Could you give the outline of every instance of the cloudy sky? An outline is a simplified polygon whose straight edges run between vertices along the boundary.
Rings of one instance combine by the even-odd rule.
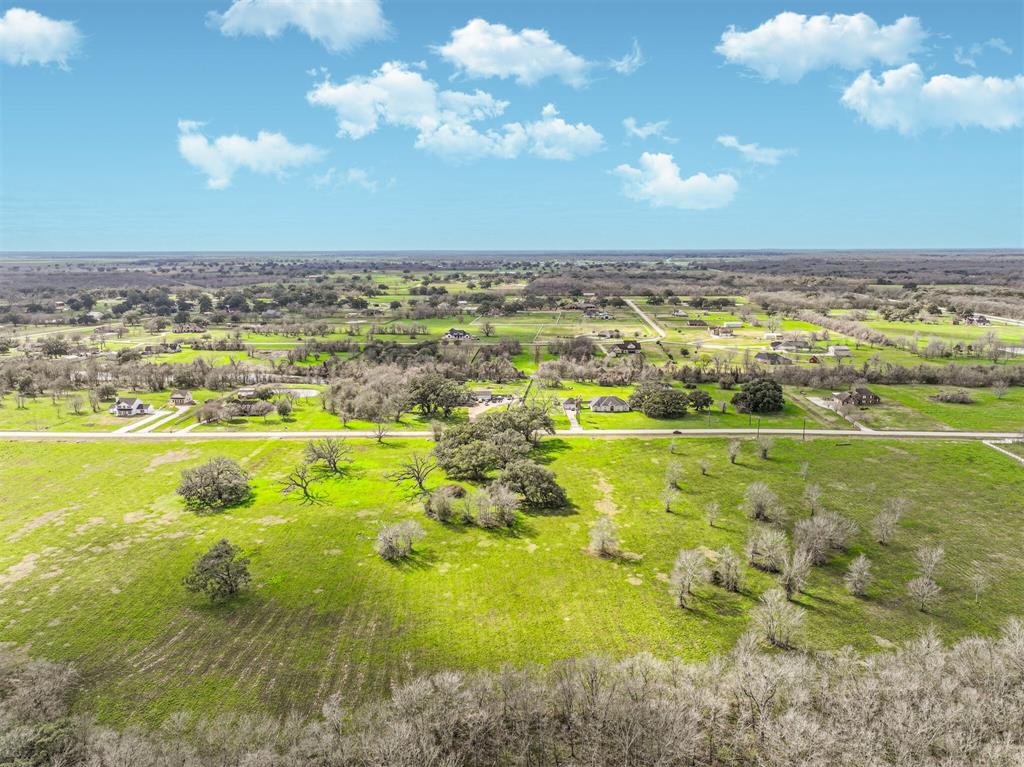
[[[401,2],[397,0],[28,0],[0,5],[0,250],[189,250],[891,247],[1024,247],[1024,79],[1021,2],[984,0],[860,3],[688,2]]]

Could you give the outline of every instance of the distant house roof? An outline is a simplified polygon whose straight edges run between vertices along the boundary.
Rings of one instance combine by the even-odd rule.
[[[782,355],[772,352],[760,352],[755,355],[755,360],[762,362],[766,362],[772,365],[785,365],[792,364],[792,360]]]
[[[611,408],[628,408],[628,403],[622,398],[616,395],[602,395],[591,400],[590,407],[592,411]]]

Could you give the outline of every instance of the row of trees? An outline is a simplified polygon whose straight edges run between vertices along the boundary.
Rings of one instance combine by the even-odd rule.
[[[79,678],[73,669],[0,649],[0,763],[21,765],[193,767],[212,765],[259,765],[263,767],[421,767],[428,765],[529,767],[698,765],[705,767],[884,765],[891,767],[947,767],[955,764],[1018,767],[1024,748],[1024,623],[1012,619],[997,636],[965,639],[948,648],[931,632],[890,651],[861,654],[848,648],[834,653],[763,653],[745,636],[730,653],[699,664],[642,655],[617,661],[588,657],[535,667],[469,674],[449,670],[396,686],[387,700],[354,710],[333,697],[313,720],[223,716],[211,719],[182,715],[153,735],[137,729],[115,730],[74,713],[71,706]]]

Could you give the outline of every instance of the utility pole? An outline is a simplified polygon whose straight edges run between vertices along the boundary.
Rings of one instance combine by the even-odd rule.
[[[806,417],[804,417],[803,422],[803,426],[802,441],[806,441]]]

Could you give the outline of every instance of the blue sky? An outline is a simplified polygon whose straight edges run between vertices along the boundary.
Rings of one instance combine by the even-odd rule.
[[[1020,2],[509,2],[407,2],[260,0],[155,0],[68,2],[0,2],[0,250],[634,249],[693,248],[1016,247],[1024,246],[1024,100]],[[632,116],[637,130],[631,135],[622,121]]]

